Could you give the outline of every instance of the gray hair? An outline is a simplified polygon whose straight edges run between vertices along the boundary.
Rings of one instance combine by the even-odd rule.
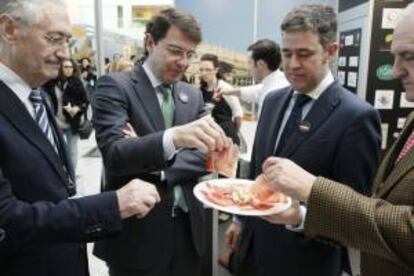
[[[5,15],[10,17],[16,21],[22,28],[22,32],[24,36],[26,36],[30,27],[31,26],[41,20],[43,13],[41,3],[48,2],[66,7],[64,0],[0,0],[0,17]],[[6,56],[10,55],[11,49],[6,45],[0,36],[0,53]]]
[[[325,5],[302,5],[296,8],[295,8],[288,13],[284,19],[281,25],[281,30],[284,32],[307,31],[311,31],[318,35],[321,45],[324,47],[333,42],[336,41],[337,31],[337,21],[336,14],[334,10],[331,6]]]
[[[29,27],[40,20],[42,16],[41,4],[44,2],[50,2],[54,4],[59,5],[66,6],[64,0],[0,0],[0,16],[5,15],[9,16],[20,23],[25,27]]]

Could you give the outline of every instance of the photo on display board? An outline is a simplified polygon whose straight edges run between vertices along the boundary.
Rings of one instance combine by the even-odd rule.
[[[355,72],[348,72],[347,81],[347,86],[355,88],[357,87],[357,73]]]
[[[341,85],[345,85],[346,72],[342,71],[338,71],[337,74],[339,82],[340,80]]]
[[[406,92],[402,92],[401,94],[400,101],[400,108],[414,108],[414,102],[410,102],[406,100]]]
[[[347,57],[345,56],[341,56],[340,58],[339,56],[338,62],[338,66],[342,67],[346,67],[347,65]]]
[[[403,10],[399,8],[385,8],[383,9],[382,22],[381,27],[384,29],[394,29],[398,18],[399,13]]]
[[[374,107],[377,109],[391,109],[393,108],[394,94],[394,90],[376,90],[375,93],[375,100]]]
[[[350,57],[349,58],[349,67],[358,67],[358,65],[359,57],[357,56],[352,56]]]
[[[402,129],[404,126],[406,119],[407,118],[398,118],[397,124],[397,128],[400,129]]]

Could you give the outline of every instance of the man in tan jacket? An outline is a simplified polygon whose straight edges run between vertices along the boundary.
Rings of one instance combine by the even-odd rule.
[[[414,123],[414,112],[408,118],[405,126],[399,138],[385,157],[379,169],[373,184],[372,197],[366,197],[341,184],[322,177],[314,176],[301,168],[290,160],[272,157],[267,159],[263,164],[263,171],[267,179],[273,186],[296,199],[307,203],[308,211],[305,219],[304,230],[307,235],[337,242],[361,250],[361,265],[362,275],[414,275]],[[399,21],[395,29],[391,50],[395,58],[393,76],[400,78],[405,88],[407,101],[414,102],[414,33],[412,29],[414,25],[414,3],[412,3],[401,13]],[[289,220],[289,212],[264,218],[272,223],[283,223]]]

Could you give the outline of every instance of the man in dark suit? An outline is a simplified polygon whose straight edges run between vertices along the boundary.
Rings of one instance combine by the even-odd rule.
[[[68,58],[68,41],[70,37],[70,22],[63,2],[54,0],[37,1],[35,6],[30,0],[1,1],[0,10],[0,212],[0,276],[24,276],[28,275],[45,276],[88,276],[88,267],[85,242],[95,240],[118,233],[122,228],[121,219],[136,215],[144,217],[160,198],[153,184],[135,179],[118,191],[76,199],[67,199],[75,193],[75,185],[73,171],[64,147],[64,142],[41,93],[39,87],[47,81],[57,77],[61,61]]]
[[[204,112],[204,105],[201,92],[189,84],[179,81],[187,68],[197,45],[201,40],[201,31],[199,25],[190,14],[176,9],[166,9],[154,16],[147,25],[145,44],[149,57],[141,64],[137,64],[132,72],[114,74],[102,77],[98,82],[94,100],[94,121],[98,145],[102,152],[106,171],[106,189],[111,190],[121,187],[131,179],[136,177],[147,180],[156,185],[161,197],[161,202],[154,209],[149,216],[142,220],[132,219],[124,221],[124,232],[120,237],[100,242],[95,245],[94,254],[106,261],[112,276],[126,275],[167,276],[200,275],[201,265],[200,261],[205,249],[205,222],[202,205],[195,199],[192,190],[198,179],[205,171],[205,157],[203,153],[216,147],[212,138],[208,137],[213,130],[219,132],[223,140],[221,147],[228,144],[223,131],[213,121],[211,117],[200,118]],[[123,132],[129,122],[137,137],[124,138]],[[184,139],[183,135],[192,135],[191,139]],[[183,149],[183,146],[202,150]]]
[[[343,88],[333,77],[329,69],[329,63],[335,56],[337,50],[336,37],[336,15],[331,7],[319,5],[303,5],[289,12],[282,23],[282,62],[284,71],[292,87],[270,93],[265,99],[256,134],[251,162],[251,174],[252,180],[262,173],[262,163],[270,156],[288,157],[315,174],[326,176],[343,182],[359,192],[366,192],[377,167],[380,138],[380,125],[378,113],[371,106]],[[276,226],[259,218],[242,218],[242,235],[239,250],[246,255],[240,269],[239,275],[314,275],[323,276],[340,275],[342,270],[342,252],[340,247],[334,247],[306,237],[301,232],[300,224],[296,224],[307,211],[306,205],[295,203],[288,213],[293,217],[289,226]],[[230,231],[240,229],[235,224],[230,227]]]
[[[277,158],[269,158],[264,164],[263,169],[267,180],[273,185],[287,194],[308,204],[309,210],[306,216],[304,228],[305,234],[310,236],[337,242],[361,250],[361,272],[362,276],[379,275],[389,276],[398,275],[414,275],[414,215],[413,210],[414,200],[414,114],[411,113],[399,138],[394,144],[386,155],[379,169],[372,186],[372,197],[367,197],[360,194],[339,183],[320,176],[316,177],[317,173],[308,173],[289,160]],[[399,16],[399,20],[394,31],[391,51],[395,57],[394,68],[394,76],[402,79],[408,101],[414,102],[414,34],[412,30],[414,23],[414,5],[412,2]],[[269,221],[280,223],[287,218],[289,214],[283,214],[279,216],[269,217]]]

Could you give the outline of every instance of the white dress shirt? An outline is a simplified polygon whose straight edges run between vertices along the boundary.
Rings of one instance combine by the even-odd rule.
[[[239,100],[238,97],[229,95],[223,95],[224,100],[226,101],[230,108],[232,112],[232,119],[234,119],[236,117],[242,117],[243,115],[243,111]],[[233,89],[233,87],[228,83],[222,80],[219,80],[217,84],[217,87],[225,90]]]
[[[172,133],[171,132],[171,127],[170,129],[166,129],[163,135],[163,139],[164,159],[169,160],[173,158],[177,151],[173,141]],[[157,94],[157,98],[161,106],[163,99],[162,92],[160,91],[160,87],[162,83],[154,74],[150,68],[147,62],[144,62],[143,67],[143,69],[147,75],[153,88],[154,88]]]
[[[258,104],[259,108],[259,115],[265,98],[269,92],[281,89],[290,86],[290,84],[286,78],[284,73],[280,69],[274,71],[263,79],[261,83],[254,85],[242,87],[240,88],[241,98],[246,101],[250,102],[254,102]]]
[[[35,118],[34,108],[29,98],[32,88],[19,76],[13,71],[4,64],[0,62],[0,80],[4,82],[13,92],[20,100],[24,105],[31,116]]]

